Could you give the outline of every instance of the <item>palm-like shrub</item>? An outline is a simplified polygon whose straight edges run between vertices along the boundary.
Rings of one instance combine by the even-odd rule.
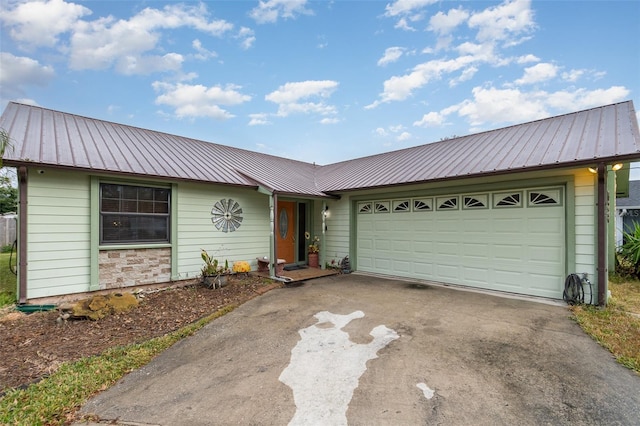
[[[634,228],[629,232],[624,232],[624,242],[618,252],[618,272],[624,275],[630,274],[640,278],[640,224],[634,222]]]

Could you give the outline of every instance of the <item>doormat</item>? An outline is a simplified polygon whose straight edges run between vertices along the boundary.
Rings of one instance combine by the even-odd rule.
[[[302,265],[288,265],[284,267],[284,270],[289,271],[304,269],[306,269],[306,266]]]

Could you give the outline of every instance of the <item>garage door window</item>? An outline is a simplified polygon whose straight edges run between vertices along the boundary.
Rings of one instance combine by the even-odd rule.
[[[409,200],[395,200],[397,201],[393,201],[393,212],[409,212],[410,210],[410,204]]]
[[[539,191],[536,190],[528,191],[528,206],[532,207],[543,206],[554,206],[561,205],[560,189],[551,190]]]
[[[361,214],[368,214],[372,213],[372,203],[368,202],[363,202],[358,204],[358,213]]]
[[[441,197],[437,199],[437,206],[438,204],[437,210],[457,210],[458,208],[458,198],[456,197]]]
[[[433,209],[432,204],[433,206],[433,200],[430,198],[424,198],[422,199],[414,199],[413,202],[413,211],[418,211],[422,212],[427,211],[432,211]]]
[[[512,193],[497,193],[493,194],[494,207],[499,208],[505,208],[522,207],[522,192],[514,192]]]
[[[467,210],[470,209],[484,209],[488,208],[488,194],[480,194],[482,195],[464,196],[463,199],[463,209]]]
[[[388,213],[390,212],[389,203],[388,201],[381,201],[375,203],[375,208],[374,212],[377,213]]]

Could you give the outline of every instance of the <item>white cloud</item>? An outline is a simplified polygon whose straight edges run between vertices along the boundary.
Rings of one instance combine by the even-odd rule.
[[[469,13],[461,8],[456,9],[452,9],[447,13],[439,12],[430,18],[428,29],[442,35],[449,34],[458,26],[467,20]]]
[[[240,44],[243,49],[246,50],[252,47],[256,39],[256,38],[252,29],[245,27],[241,27],[236,37],[241,40]]]
[[[264,125],[271,124],[271,123],[268,119],[268,115],[264,113],[257,113],[253,114],[249,114],[250,120],[248,124],[249,126]]]
[[[585,74],[585,70],[577,70],[573,69],[565,73],[564,71],[562,74],[562,79],[566,81],[572,82],[576,82],[578,80]]]
[[[564,112],[586,109],[603,105],[611,104],[625,100],[629,96],[630,92],[628,89],[622,86],[613,86],[607,89],[602,89],[588,90],[583,88],[572,90],[563,90],[547,94],[547,104],[557,110]]]
[[[80,21],[76,24],[74,32],[71,37],[70,68],[78,70],[87,69],[105,69],[115,65],[116,70],[130,74],[143,74],[158,71],[175,70],[181,56],[172,52],[163,56],[145,54],[157,48],[160,38],[159,30],[189,27],[215,36],[219,36],[232,29],[233,25],[223,20],[208,21],[206,7],[203,3],[196,7],[182,4],[166,5],[162,10],[147,8],[128,20],[116,20],[112,17],[101,18],[90,22]]]
[[[498,6],[488,8],[480,12],[472,14],[468,22],[469,27],[479,29],[475,39],[482,42],[489,41],[500,41],[504,40],[512,44],[517,42],[512,37],[523,33],[527,33],[535,28],[531,7],[530,0],[508,0]]]
[[[400,18],[394,26],[394,28],[403,30],[408,31],[416,31],[416,29],[411,26],[406,18]]]
[[[508,123],[529,121],[550,116],[545,107],[544,100],[537,96],[533,96],[529,93],[524,93],[516,89],[500,89],[475,87],[472,92],[474,97],[473,101],[467,100],[460,104],[458,110],[458,114],[463,117],[467,117],[472,126],[481,126],[487,122],[494,123]]]
[[[315,113],[323,115],[329,115],[337,113],[335,107],[330,105],[325,104],[322,100],[319,102],[301,102],[310,98],[319,98],[324,99],[330,97],[333,92],[338,86],[338,82],[327,80],[316,81],[291,82],[279,87],[277,90],[266,95],[265,99],[279,105],[278,111],[277,115],[283,117],[297,113]]]
[[[195,58],[199,60],[206,60],[211,58],[215,58],[218,54],[214,51],[211,51],[205,48],[202,43],[199,39],[192,40],[192,46],[196,51]]]
[[[478,68],[474,66],[470,66],[462,71],[462,72],[458,77],[454,78],[449,81],[449,87],[454,87],[460,83],[467,81],[468,81],[473,78],[473,76],[477,73],[478,69]]]
[[[251,100],[251,97],[243,94],[238,91],[241,87],[231,84],[224,87],[218,86],[207,87],[202,85],[190,85],[181,83],[175,84],[157,81],[151,85],[157,92],[161,93],[156,99],[155,103],[159,105],[163,104],[173,107],[175,114],[178,118],[191,117],[209,117],[217,119],[227,119],[235,116],[220,106],[231,106],[238,105]]]
[[[434,127],[441,126],[445,121],[445,116],[438,112],[430,112],[423,115],[422,119],[413,123],[414,126],[421,127]]]
[[[540,60],[539,58],[532,54],[526,54],[528,55],[524,55],[517,58],[516,61],[518,64],[522,64],[534,62],[539,62]]]
[[[411,139],[412,135],[408,132],[404,131],[406,132],[403,132],[399,135],[396,138],[396,140],[400,142],[405,141]]]
[[[374,133],[379,136],[385,137],[388,135],[387,131],[383,128],[379,127],[374,130]]]
[[[530,84],[546,81],[556,77],[558,72],[558,68],[556,65],[548,63],[539,63],[531,67],[525,68],[523,77],[514,82],[519,85]]]
[[[588,90],[583,88],[570,90],[564,90],[553,92],[542,91],[524,92],[516,88],[500,89],[492,87],[477,87],[472,90],[473,98],[447,108],[439,113],[445,116],[455,112],[460,116],[466,118],[471,126],[478,127],[488,125],[492,126],[525,122],[548,117],[554,114],[560,114],[590,108],[622,101],[629,96],[630,91],[624,87],[618,86],[613,86],[607,89]],[[431,113],[424,116],[435,122],[438,113]],[[424,119],[416,123],[429,123]]]
[[[55,74],[53,67],[40,64],[38,61],[27,57],[19,57],[7,52],[0,52],[0,63],[2,67],[0,74],[0,99],[11,99],[24,95],[26,86],[30,86],[34,85],[41,86],[45,86],[54,78]]]
[[[340,122],[341,121],[337,118],[333,117],[329,118],[324,118],[320,120],[320,123],[323,124],[336,124]]]
[[[183,60],[183,56],[175,53],[170,53],[163,56],[152,55],[148,56],[143,56],[129,55],[120,58],[116,64],[115,70],[124,75],[145,74],[150,74],[154,72],[169,71],[180,71]]]
[[[288,19],[294,19],[299,15],[303,14],[308,15],[312,15],[313,11],[306,8],[307,0],[268,0],[266,1],[259,1],[259,5],[250,11],[249,16],[260,24],[277,22],[279,18]]]
[[[378,60],[378,66],[384,66],[389,63],[396,62],[404,53],[405,49],[401,47],[391,47],[386,49],[384,54],[382,58]]]
[[[424,86],[434,79],[440,78],[443,73],[450,73],[467,67],[477,60],[472,56],[468,55],[449,60],[434,60],[415,66],[411,73],[401,76],[394,76],[384,82],[384,89],[380,96],[381,99],[365,107],[367,109],[375,108],[382,103],[405,100],[412,95],[413,91]]]
[[[388,4],[385,8],[385,16],[392,17],[400,16],[405,15],[414,14],[421,9],[427,6],[436,2],[438,0],[396,0],[395,2]]]
[[[84,16],[92,13],[88,8],[74,3],[68,3],[62,0],[48,0],[17,3],[12,2],[8,4],[14,4],[15,8],[0,10],[0,18],[10,30],[11,37],[17,41],[36,46],[55,46],[59,40],[59,35],[71,31],[79,19]]]

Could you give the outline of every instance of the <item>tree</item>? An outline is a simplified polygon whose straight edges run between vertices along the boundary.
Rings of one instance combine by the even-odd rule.
[[[2,163],[5,151],[11,146],[10,138],[8,132],[5,130],[0,128],[0,167],[1,169],[3,163]]]
[[[11,180],[6,174],[4,176],[0,176],[0,214],[3,214],[17,211],[17,199],[18,193],[17,188],[13,187]],[[0,168],[2,168],[4,152],[11,147],[11,143],[9,135],[4,129],[0,129]]]
[[[11,185],[11,181],[9,177],[5,176],[0,176],[0,214],[13,213],[17,212],[17,206],[18,190]]]

